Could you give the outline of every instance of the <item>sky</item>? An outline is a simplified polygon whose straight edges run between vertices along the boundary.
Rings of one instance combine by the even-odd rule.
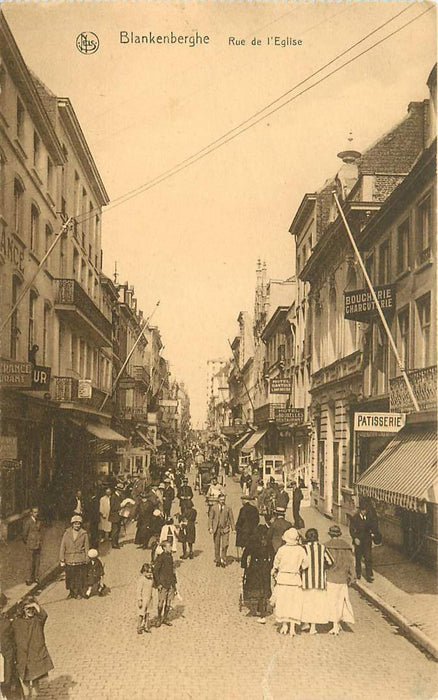
[[[364,149],[405,116],[409,102],[428,98],[426,81],[436,57],[435,7],[426,15],[198,162],[104,214],[102,228],[105,273],[112,276],[116,260],[120,282],[130,282],[146,317],[161,300],[152,322],[160,327],[172,373],[187,385],[192,403],[192,421],[195,426],[206,418],[206,360],[230,355],[228,340],[236,336],[238,312],[253,309],[257,258],[266,260],[269,278],[284,279],[294,274],[294,245],[288,229],[303,195],[318,188],[340,168],[338,154],[352,130],[355,148]],[[70,97],[111,200],[149,182],[253,115],[406,7],[406,12],[342,59],[346,60],[427,9],[428,3],[384,2],[363,3],[197,2],[100,2],[4,3],[4,13],[26,62],[56,95]],[[209,44],[200,46],[120,43],[121,32],[209,36]],[[100,47],[93,55],[82,55],[76,48],[77,35],[89,30],[99,35]],[[297,46],[267,45],[269,36],[302,40]],[[233,46],[229,37],[246,42]],[[306,86],[328,73],[328,68]]]

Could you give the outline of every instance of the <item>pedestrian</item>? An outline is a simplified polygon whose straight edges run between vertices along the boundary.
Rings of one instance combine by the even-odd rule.
[[[160,535],[162,528],[164,524],[164,518],[162,513],[159,508],[155,508],[152,512],[150,520],[150,525],[149,530],[150,532],[149,543],[148,543],[151,548],[151,561],[154,562],[156,549],[160,541]]]
[[[356,575],[357,579],[361,579],[362,569],[362,559],[364,560],[366,580],[370,583],[374,581],[372,562],[372,549],[373,535],[378,534],[378,524],[376,515],[368,507],[366,500],[361,500],[358,511],[351,517],[349,529],[353,542],[354,548]]]
[[[76,514],[85,517],[85,511],[86,513],[84,501],[81,489],[77,489],[71,501],[71,505],[70,509],[69,516]]]
[[[193,548],[196,538],[196,522],[197,512],[194,507],[192,501],[190,500],[180,520],[180,540],[182,543],[182,547],[183,553],[181,558],[184,559],[188,558],[193,559]],[[188,552],[186,551],[188,546]]]
[[[39,515],[39,507],[32,507],[30,516],[25,522],[23,528],[23,541],[26,546],[29,555],[28,572],[26,583],[29,586],[35,583],[39,584],[39,573],[42,543],[42,522]]]
[[[100,499],[96,490],[88,501],[86,517],[89,524],[89,530],[90,546],[97,549],[99,542],[99,533],[100,511]]]
[[[123,498],[123,490],[124,486],[120,481],[116,486],[114,493],[110,496],[110,510],[108,518],[111,525],[111,542],[112,548],[120,549],[119,539],[122,522],[121,505]]]
[[[137,507],[135,515],[137,522],[137,527],[134,541],[138,548],[146,549],[148,545],[150,537],[150,528],[152,515],[154,507],[146,492],[140,494],[140,501]]]
[[[180,510],[181,508],[181,501],[184,499],[192,499],[193,497],[193,491],[191,487],[189,486],[187,477],[183,477],[182,484],[178,490],[178,497],[180,501]]]
[[[0,593],[0,698],[12,699],[13,695],[14,687],[17,681],[15,665],[16,665],[14,636],[11,622],[7,615],[3,612],[8,602],[7,597],[2,593]]]
[[[175,491],[172,485],[170,475],[164,479],[165,487],[163,493],[163,512],[165,518],[169,518],[171,514],[171,510],[173,501],[175,497]]]
[[[288,493],[286,492],[284,483],[280,482],[278,485],[277,491],[274,498],[274,504],[275,508],[283,508],[286,512],[289,502],[290,498]]]
[[[242,555],[241,565],[244,571],[243,580],[243,593],[244,603],[249,609],[249,616],[259,616],[257,621],[264,624],[266,620],[267,610],[267,604],[271,594],[271,584],[272,550],[267,539],[267,533],[268,529],[266,525],[257,525],[256,529],[249,538]]]
[[[110,487],[106,487],[104,495],[100,499],[99,508],[100,520],[99,524],[99,528],[101,535],[101,542],[109,538],[111,531],[112,526],[109,520],[110,511],[111,505],[111,501],[112,491]]]
[[[326,548],[333,560],[333,564],[327,571],[327,595],[328,621],[333,623],[329,634],[339,635],[341,621],[354,624],[354,615],[349,596],[348,586],[355,581],[354,560],[350,545],[341,537],[342,533],[339,525],[332,525],[329,529],[328,533],[331,539],[326,544]]]
[[[47,676],[54,667],[47,648],[45,639],[44,628],[48,615],[33,597],[28,597],[21,602],[18,608],[17,616],[12,623],[16,648],[17,670],[22,686],[24,697],[30,697],[33,693],[33,689],[38,690],[41,679]]]
[[[312,635],[317,633],[316,624],[326,624],[328,621],[327,588],[327,580],[326,576],[327,568],[333,564],[333,559],[325,546],[318,541],[319,535],[316,528],[309,528],[305,534],[306,544],[304,545],[309,561],[309,567],[302,572],[303,602],[302,620],[303,620],[302,630],[309,630]]]
[[[137,629],[137,634],[142,634],[143,632],[150,633],[150,623],[151,609],[153,590],[153,577],[152,568],[149,563],[144,563],[140,570],[140,576],[137,582],[136,590],[138,618]]]
[[[69,590],[68,598],[75,598],[79,599],[85,596],[87,562],[88,560],[89,541],[87,532],[82,528],[82,518],[78,514],[71,517],[71,525],[66,530],[62,538],[60,548],[60,561],[61,567],[65,568],[65,579],[66,589]]]
[[[294,527],[299,530],[305,528],[305,524],[300,514],[300,510],[301,504],[303,497],[302,489],[300,484],[297,485],[295,481],[291,483],[293,487],[292,503]]]
[[[258,469],[254,467],[250,480],[248,484],[249,494],[250,498],[255,498],[257,494],[257,490],[260,480],[260,474]]]
[[[275,517],[269,527],[267,535],[268,542],[271,546],[275,555],[283,542],[283,535],[286,530],[292,528],[292,524],[285,518],[285,509],[278,507],[275,511]]]
[[[176,588],[177,582],[171,550],[171,541],[165,540],[160,543],[163,550],[156,560],[153,567],[153,574],[154,584],[158,591],[158,619],[157,626],[164,624],[168,626],[172,625],[168,618],[173,599],[176,593]]]
[[[172,548],[172,553],[177,553],[177,546],[179,539],[179,530],[175,524],[173,518],[168,518],[163,526],[162,526],[159,537],[159,541],[168,540],[171,542]],[[160,554],[159,544],[156,551],[156,555]]]
[[[213,536],[216,567],[225,567],[227,563],[226,560],[229,541],[229,537],[230,531],[235,531],[234,518],[233,513],[230,507],[225,504],[225,494],[221,494],[218,499],[218,503],[214,504],[209,513],[209,531]]]
[[[236,539],[237,561],[240,561],[242,551],[247,545],[259,522],[259,513],[254,504],[254,499],[249,495],[247,496],[240,496],[243,503],[236,522]]]
[[[277,622],[281,623],[280,634],[288,634],[295,637],[295,625],[302,621],[303,594],[301,572],[309,566],[309,562],[307,554],[303,547],[299,544],[299,532],[294,528],[290,528],[283,533],[284,544],[277,551],[273,565],[273,579],[275,583],[272,600],[275,607],[275,613]]]
[[[86,571],[86,587],[85,598],[89,598],[94,595],[102,595],[105,588],[103,580],[104,574],[104,567],[101,561],[98,557],[98,551],[93,548],[88,551],[88,559]]]

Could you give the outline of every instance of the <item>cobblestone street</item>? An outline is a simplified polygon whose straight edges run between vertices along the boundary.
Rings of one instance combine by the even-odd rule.
[[[47,642],[55,667],[40,697],[53,700],[98,698],[121,700],[147,697],[152,699],[251,698],[275,699],[280,698],[320,699],[361,697],[386,698],[436,698],[436,665],[399,634],[379,613],[352,591],[352,602],[356,617],[354,629],[335,638],[323,633],[313,638],[304,633],[293,639],[278,635],[272,616],[264,627],[238,609],[241,570],[236,562],[224,569],[214,568],[212,544],[207,528],[205,502],[197,495],[195,505],[198,510],[196,557],[191,561],[177,562],[179,588],[183,601],[177,604],[172,617],[173,627],[152,628],[152,634],[137,636],[136,631],[135,580],[146,555],[133,544],[130,531],[121,550],[111,552],[105,559],[106,581],[113,591],[107,598],[93,598],[87,601],[67,600],[63,582],[52,583],[39,597],[48,613]],[[228,486],[229,500],[237,517],[240,488],[229,480]],[[228,553],[236,554],[233,545]]]

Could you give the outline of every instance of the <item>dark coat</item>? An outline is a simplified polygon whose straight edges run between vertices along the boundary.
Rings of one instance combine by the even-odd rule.
[[[241,563],[242,568],[245,570],[243,586],[244,598],[247,602],[252,599],[269,598],[271,595],[271,571],[273,559],[273,553],[271,548],[266,539],[262,540],[253,536],[244,550]]]
[[[284,518],[280,517],[275,519],[270,526],[267,534],[267,538],[268,542],[272,547],[275,553],[277,552],[280,547],[283,543],[282,536],[286,530],[290,529],[292,525],[289,521]]]
[[[174,569],[172,554],[167,552],[162,552],[157,558],[154,564],[153,571],[154,584],[156,587],[161,586],[167,589],[170,589],[175,586],[177,581]]]
[[[41,608],[39,613],[37,613],[31,618],[17,617],[12,624],[17,652],[17,670],[21,679],[26,680],[35,680],[46,674],[54,668],[53,664],[46,646],[44,632],[44,627],[47,617],[47,613]]]
[[[370,513],[366,513],[364,520],[361,516],[360,511],[351,517],[350,522],[350,534],[354,542],[355,539],[360,540],[360,545],[354,544],[357,546],[370,547],[372,542],[372,534],[377,531],[377,523],[375,519]]]
[[[170,502],[170,503],[174,500],[175,496],[175,492],[172,486],[168,486],[164,489],[163,494],[163,502]]]
[[[91,523],[89,524],[95,523],[93,524],[99,523],[100,517],[100,497],[96,494],[91,498],[86,507],[85,518]]]
[[[259,522],[259,514],[257,508],[247,501],[241,508],[236,523],[236,546],[241,547],[246,547],[250,538]]]
[[[89,560],[87,564],[86,579],[87,586],[92,586],[95,584],[100,582],[100,580],[104,574],[104,568],[102,563],[99,558],[95,558]]]
[[[147,545],[150,535],[150,529],[154,504],[149,500],[147,501],[142,501],[138,504],[136,512],[137,524],[137,528],[135,538],[135,544],[142,545]]]
[[[6,685],[11,683],[13,676],[15,653],[15,644],[12,626],[10,620],[4,615],[0,615],[0,652],[4,659],[4,682]]]
[[[108,518],[109,522],[115,523],[119,523],[121,520],[120,509],[123,498],[119,493],[113,493],[110,498],[110,512]]]
[[[187,484],[181,486],[178,491],[178,499],[187,498],[193,499],[193,491],[191,487]]]
[[[181,521],[180,540],[190,544],[194,544],[196,537],[196,531],[195,522],[196,524],[197,511],[192,507],[184,511],[183,521]]]
[[[23,540],[29,550],[37,550],[41,548],[42,544],[42,522],[38,518],[35,522],[31,516],[25,522],[23,528]]]
[[[275,507],[281,508],[285,508],[286,509],[289,503],[290,498],[288,493],[284,490],[281,492],[276,493],[275,498]]]

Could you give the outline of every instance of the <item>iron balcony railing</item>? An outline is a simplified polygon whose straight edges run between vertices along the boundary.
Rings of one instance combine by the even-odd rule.
[[[136,382],[144,384],[145,388],[149,386],[150,380],[149,373],[147,368],[143,366],[132,366],[132,375],[135,381]]]
[[[412,386],[413,392],[419,405],[420,410],[435,410],[437,406],[437,365],[408,371],[408,377]],[[414,407],[411,400],[406,384],[402,376],[390,379],[390,410],[394,412],[410,413],[414,411]]]
[[[53,376],[51,382],[51,396],[54,401],[66,403],[73,403],[82,406],[88,406],[95,409],[100,409],[104,400],[108,396],[107,392],[92,385],[92,394],[91,398],[79,398],[79,380],[71,377]],[[108,398],[105,404],[104,413],[114,413],[114,402],[112,398]]]
[[[55,279],[56,287],[55,303],[58,307],[69,306],[74,306],[89,320],[106,339],[111,342],[112,332],[112,325],[77,281],[73,279]]]

